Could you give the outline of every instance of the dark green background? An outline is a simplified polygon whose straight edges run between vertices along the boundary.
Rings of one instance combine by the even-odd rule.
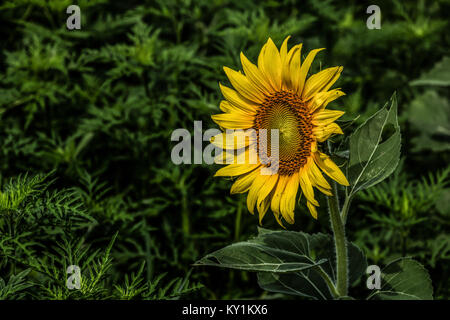
[[[256,233],[258,219],[247,212],[244,195],[229,195],[230,180],[212,177],[218,165],[174,165],[170,160],[172,130],[179,128],[193,129],[193,120],[203,120],[203,129],[216,127],[209,116],[219,112],[220,93],[217,81],[228,84],[222,66],[240,69],[239,55],[242,50],[253,62],[269,35],[279,47],[286,36],[291,35],[290,46],[303,41],[303,54],[314,48],[325,47],[313,64],[313,71],[340,64],[345,68],[337,84],[347,95],[334,102],[331,107],[346,111],[345,121],[361,115],[344,133],[349,133],[383,105],[396,90],[399,102],[399,120],[402,132],[402,162],[392,177],[357,197],[349,215],[347,238],[363,248],[370,264],[384,265],[398,256],[411,256],[420,261],[431,274],[436,299],[449,299],[450,222],[448,178],[449,144],[449,64],[448,1],[377,1],[382,13],[381,30],[367,30],[367,4],[360,1],[209,1],[108,1],[96,0],[74,1],[16,0],[0,4],[0,171],[3,194],[0,203],[0,299],[81,299],[120,298],[151,299],[180,297],[208,299],[286,297],[263,292],[258,288],[255,274],[211,268],[191,267],[197,259],[234,241],[247,239]],[[288,228],[308,232],[330,232],[324,197],[319,196],[319,221],[310,216],[302,201],[296,210],[296,223]],[[65,285],[65,266],[79,264],[90,286],[83,291],[68,291]],[[66,27],[66,9],[71,3],[81,6],[82,30],[69,31]],[[350,294],[362,299],[370,294],[364,279]],[[262,223],[265,228],[280,229],[269,212]],[[345,151],[346,140],[335,138],[336,146]],[[118,234],[108,257],[106,249],[118,230]],[[411,80],[426,79],[416,86]]]

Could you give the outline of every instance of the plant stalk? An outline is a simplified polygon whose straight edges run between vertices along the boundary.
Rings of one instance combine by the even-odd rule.
[[[340,297],[347,296],[348,294],[348,254],[345,233],[345,222],[351,199],[347,194],[343,208],[342,215],[339,206],[339,200],[338,195],[337,184],[334,180],[331,181],[332,193],[333,195],[327,197],[330,214],[330,218],[333,232],[336,252],[336,268],[337,272],[336,289]],[[332,147],[330,141],[327,141],[327,145],[329,153],[332,154]]]
[[[339,207],[337,201],[337,187],[335,182],[332,182],[332,188],[333,196],[328,196],[328,202],[330,214],[330,218],[335,241],[337,270],[337,274],[336,289],[340,297],[341,296],[347,296],[348,286],[348,256],[345,235],[345,230],[343,222],[341,218]]]
[[[235,241],[238,241],[240,236],[241,222],[242,213],[242,209],[243,205],[241,199],[240,199],[238,203],[237,213],[235,223]]]

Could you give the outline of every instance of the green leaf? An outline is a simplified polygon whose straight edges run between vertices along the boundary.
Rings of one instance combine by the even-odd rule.
[[[308,270],[285,274],[264,272],[258,272],[258,283],[261,288],[267,291],[300,296],[315,299],[327,300],[334,299],[325,281],[317,271],[313,269],[308,269]]]
[[[419,136],[413,138],[413,151],[418,152],[424,150],[431,150],[436,152],[450,150],[450,145],[448,142],[450,139],[450,115],[450,105],[447,99],[438,95],[436,91],[430,89],[417,97],[411,103],[408,114],[408,118],[413,127],[419,134]]]
[[[233,244],[208,255],[196,262],[196,266],[216,266],[258,272],[258,282],[261,288],[269,291],[296,295],[318,299],[332,299],[333,296],[329,288],[329,282],[335,283],[336,277],[334,269],[335,264],[334,239],[329,235],[319,233],[311,235],[302,232],[284,231],[275,231],[259,228],[258,236],[248,241]],[[349,242],[349,267],[350,283],[356,282],[365,271],[367,265],[365,257],[361,250]]]
[[[436,63],[432,70],[421,76],[420,78],[413,81],[410,84],[414,86],[424,85],[443,86],[450,86],[450,57],[444,57],[440,62]]]
[[[0,277],[0,300],[5,300],[14,299],[16,300],[25,296],[25,290],[33,286],[33,283],[27,281],[26,278],[28,274],[31,270],[27,269],[15,275],[11,275],[7,282]]]
[[[350,184],[350,196],[361,190],[368,188],[380,182],[390,175],[395,170],[400,158],[400,153],[401,139],[400,130],[397,119],[397,101],[395,93],[390,100],[390,109],[387,108],[388,103],[358,128],[355,131],[350,137],[350,157],[347,170],[347,174]]]
[[[281,273],[299,271],[315,267],[325,262],[325,260],[318,260],[316,261],[309,257],[309,234],[286,231],[278,231],[272,232],[261,228],[259,235],[255,238],[248,241],[235,243],[207,255],[195,263],[194,265],[218,266],[222,267],[252,271],[267,271]]]
[[[420,263],[410,258],[401,258],[389,263],[382,271],[381,278],[381,289],[370,295],[367,299],[392,300],[433,300],[433,290],[431,280],[427,271]]]
[[[258,272],[258,282],[260,287],[268,291],[294,295],[317,299],[334,299],[325,280],[321,274],[321,271],[325,273],[333,283],[337,282],[334,268],[336,256],[334,249],[334,242],[331,235],[318,233],[308,236],[310,255],[316,259],[322,259],[327,261],[319,267],[305,270],[293,273],[280,273]],[[350,284],[354,283],[364,274],[367,267],[366,259],[362,251],[354,244],[348,242],[349,266],[349,280]]]
[[[444,263],[445,260],[450,260],[450,235],[446,234],[439,234],[434,238],[427,241],[427,246],[429,250],[430,257],[428,261],[429,265],[434,269],[438,263]]]

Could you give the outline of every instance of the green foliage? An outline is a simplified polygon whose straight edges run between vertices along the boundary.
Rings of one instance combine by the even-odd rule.
[[[195,263],[199,266],[218,266],[243,270],[270,272],[277,273],[298,272],[316,267],[325,262],[325,260],[320,260],[316,261],[310,257],[308,234],[289,232],[278,232],[260,229],[258,237],[244,242],[239,242],[226,247],[208,255]]]
[[[437,200],[441,198],[443,193],[449,185],[450,181],[450,166],[443,170],[437,172],[436,174],[428,173],[428,177],[424,174],[420,180],[416,181],[409,181],[403,170],[404,166],[404,160],[399,168],[387,182],[368,190],[361,194],[360,198],[371,204],[371,206],[361,205],[366,211],[373,214],[374,219],[387,219],[401,221],[404,219],[415,218],[422,216],[421,220],[433,219],[429,215],[429,213],[436,205]],[[379,209],[372,205],[383,206],[391,211],[391,216],[381,215],[377,214]],[[443,212],[444,216],[447,213]]]
[[[141,278],[145,263],[142,263],[137,274],[125,275],[125,282],[122,286],[110,284],[113,266],[112,249],[117,237],[117,232],[112,238],[106,248],[91,249],[84,236],[76,236],[79,229],[84,229],[85,224],[94,221],[87,213],[82,201],[82,196],[75,190],[67,190],[48,192],[47,190],[54,181],[48,181],[49,174],[30,177],[26,175],[12,180],[4,186],[1,196],[0,248],[3,267],[11,266],[13,273],[20,265],[27,268],[17,274],[11,273],[8,282],[0,277],[0,299],[29,298],[29,295],[43,299],[104,299],[108,298],[127,299],[137,298],[148,299],[173,299],[201,288],[200,284],[189,285],[188,278],[174,278],[166,284],[159,283],[165,274],[161,274],[154,280],[146,282]],[[69,265],[79,266],[82,270],[80,290],[72,290],[67,287],[66,282],[68,275],[66,271]],[[45,255],[41,254],[43,247],[53,244],[45,250]],[[24,279],[28,278],[33,279],[31,283]]]
[[[421,264],[411,259],[404,258],[393,261],[384,268],[382,272],[382,284],[381,288],[370,295],[369,299],[394,300],[433,300],[433,288],[428,274]]]
[[[440,86],[450,86],[450,57],[447,56],[441,61],[437,63],[431,70],[427,72],[418,79],[414,80],[409,84],[417,86],[423,85]]]
[[[438,152],[445,151],[450,149],[450,145],[448,141],[450,138],[450,127],[449,122],[450,106],[447,99],[438,95],[436,91],[432,90],[427,90],[412,101],[410,111],[409,120],[412,125],[417,131],[418,135],[412,140],[415,146],[412,150],[416,152],[424,150],[429,150],[433,152]]]
[[[450,106],[447,98],[438,91],[439,87],[445,87],[450,85],[449,75],[450,63],[450,57],[447,56],[433,67],[434,68],[409,84],[415,86],[427,86],[426,91],[417,95],[411,103],[409,117],[409,121],[413,127],[418,133],[413,139],[414,146],[413,151],[418,152],[424,150],[429,150],[436,152],[448,151],[450,147],[448,141],[450,137],[449,117],[450,111]]]
[[[370,118],[362,125],[354,131],[349,140],[350,155],[349,162],[347,169],[347,175],[350,185],[350,189],[349,194],[351,198],[358,191],[366,189],[380,182],[390,175],[395,169],[399,161],[401,140],[400,131],[397,120],[397,101],[395,93],[391,98],[389,110],[387,105]]]
[[[179,297],[216,299],[267,298],[267,293],[257,287],[255,278],[245,271],[224,272],[218,268],[190,268],[194,261],[235,241],[242,241],[253,235],[257,218],[248,214],[243,197],[229,194],[229,181],[212,177],[216,167],[203,165],[175,166],[170,160],[170,133],[177,128],[193,129],[193,120],[203,120],[203,130],[212,127],[211,114],[218,113],[221,96],[217,83],[227,81],[221,67],[241,68],[239,56],[241,50],[254,62],[262,45],[270,36],[278,46],[287,35],[292,35],[290,44],[304,42],[303,57],[313,48],[326,47],[312,67],[312,73],[327,66],[343,65],[344,71],[338,85],[347,95],[337,102],[346,113],[345,137],[379,110],[380,104],[396,90],[398,99],[398,122],[401,127],[403,166],[396,169],[394,176],[379,182],[387,173],[376,175],[378,184],[354,195],[347,223],[350,240],[361,248],[370,263],[384,264],[399,256],[412,256],[428,269],[433,282],[435,299],[448,299],[450,292],[446,282],[449,277],[449,181],[444,175],[448,162],[448,61],[448,1],[424,2],[381,1],[382,30],[367,30],[364,4],[353,0],[344,6],[338,1],[215,1],[130,1],[86,0],[74,1],[81,7],[82,21],[81,30],[67,31],[65,10],[72,1],[8,0],[0,3],[0,185],[0,299],[175,299]],[[320,199],[319,220],[313,221],[301,205],[296,208],[296,224],[288,228],[309,234],[330,233],[324,199]],[[84,290],[69,290],[66,286],[66,266],[80,264]],[[335,152],[348,162],[348,139],[333,137],[342,147]],[[367,297],[367,289],[355,286],[349,294],[355,297]],[[277,223],[267,217],[263,227],[275,229]]]
[[[25,290],[32,286],[33,284],[27,282],[25,278],[31,270],[27,269],[16,275],[12,275],[6,283],[0,276],[0,300],[7,300],[5,299],[13,300],[20,299],[25,296]]]
[[[265,273],[258,273],[258,282],[261,288],[270,291],[278,292],[316,299],[329,299],[336,298],[336,294],[330,286],[329,281],[335,283],[336,279],[336,273],[335,266],[336,258],[332,236],[319,233],[318,234],[308,235],[309,240],[308,242],[310,253],[317,261],[320,258],[325,260],[321,266],[313,269],[285,274]],[[350,284],[354,284],[359,281],[367,266],[366,258],[361,250],[352,243],[348,243],[349,265]]]
[[[258,282],[260,287],[268,291],[288,294],[317,299],[331,299],[336,295],[335,288],[330,283],[334,282],[336,278],[334,266],[335,262],[335,254],[333,248],[333,240],[331,236],[319,233],[311,235],[302,232],[282,231],[275,231],[259,228],[258,236],[248,241],[235,243],[208,255],[196,262],[197,266],[217,266],[258,272]],[[365,271],[367,265],[364,254],[354,245],[349,243],[349,254],[350,282],[355,283]]]
[[[383,236],[374,237],[369,241],[374,248],[374,253],[369,255],[375,262],[389,257],[396,256],[396,252],[404,256],[412,253],[423,258],[429,265],[435,268],[438,261],[444,262],[449,259],[448,254],[450,249],[448,241],[448,234],[440,228],[435,229],[434,226],[446,226],[449,210],[441,210],[440,203],[444,194],[448,190],[450,167],[433,174],[424,175],[421,180],[410,180],[403,169],[405,161],[402,161],[398,168],[390,178],[376,186],[361,193],[359,197],[363,201],[360,205],[360,209],[373,221],[367,229],[358,232],[358,238],[364,238],[369,234],[376,234],[381,230],[385,231]],[[411,237],[422,228],[422,241],[416,241]],[[366,245],[366,252],[371,252],[370,247]],[[381,250],[382,246],[386,248]]]

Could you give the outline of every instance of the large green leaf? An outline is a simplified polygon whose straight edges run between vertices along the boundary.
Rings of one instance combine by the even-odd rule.
[[[410,83],[412,85],[422,85],[445,86],[450,86],[450,57],[445,57],[433,67],[433,69],[424,74],[418,79],[415,80]]]
[[[331,235],[319,234],[310,235],[302,232],[284,231],[273,231],[260,228],[258,236],[251,240],[230,245],[206,256],[198,261],[195,265],[217,266],[258,272],[258,283],[265,290],[309,297],[317,299],[329,299],[333,297],[323,276],[326,274],[331,281],[335,282],[335,273],[334,269],[335,261],[334,243]],[[352,244],[348,244],[350,261],[350,282],[354,282],[364,273],[367,264],[364,256],[360,250]]]
[[[334,299],[326,283],[317,270],[309,269],[308,270],[285,274],[265,272],[258,272],[258,283],[261,288],[268,291],[311,298],[314,299],[324,299],[322,300]]]
[[[286,231],[279,231],[271,232],[261,228],[260,234],[255,238],[244,242],[239,242],[228,246],[207,255],[195,263],[195,265],[217,266],[252,271],[289,272],[298,271],[308,269],[324,263],[326,260],[314,260],[309,257],[309,234]]]
[[[381,288],[369,296],[368,299],[393,300],[429,300],[433,299],[433,290],[431,280],[425,268],[419,263],[409,258],[400,258],[387,265],[381,272]]]
[[[332,299],[333,297],[329,289],[325,280],[319,272],[320,270],[326,273],[333,283],[337,281],[334,267],[336,258],[333,239],[331,235],[318,233],[309,236],[309,241],[310,255],[315,259],[322,259],[327,261],[318,268],[313,268],[292,273],[288,273],[282,274],[278,273],[258,272],[258,282],[260,287],[268,291],[281,293],[301,296],[316,299]],[[364,273],[367,267],[366,259],[363,253],[357,246],[352,243],[347,243],[349,260],[349,280],[350,284],[357,282]]]
[[[355,131],[350,137],[350,156],[347,170],[347,174],[350,184],[350,196],[361,190],[368,188],[380,182],[390,175],[395,170],[400,158],[400,153],[401,139],[400,130],[397,119],[397,101],[395,93],[390,100],[390,109],[387,108],[388,103],[358,128]]]

